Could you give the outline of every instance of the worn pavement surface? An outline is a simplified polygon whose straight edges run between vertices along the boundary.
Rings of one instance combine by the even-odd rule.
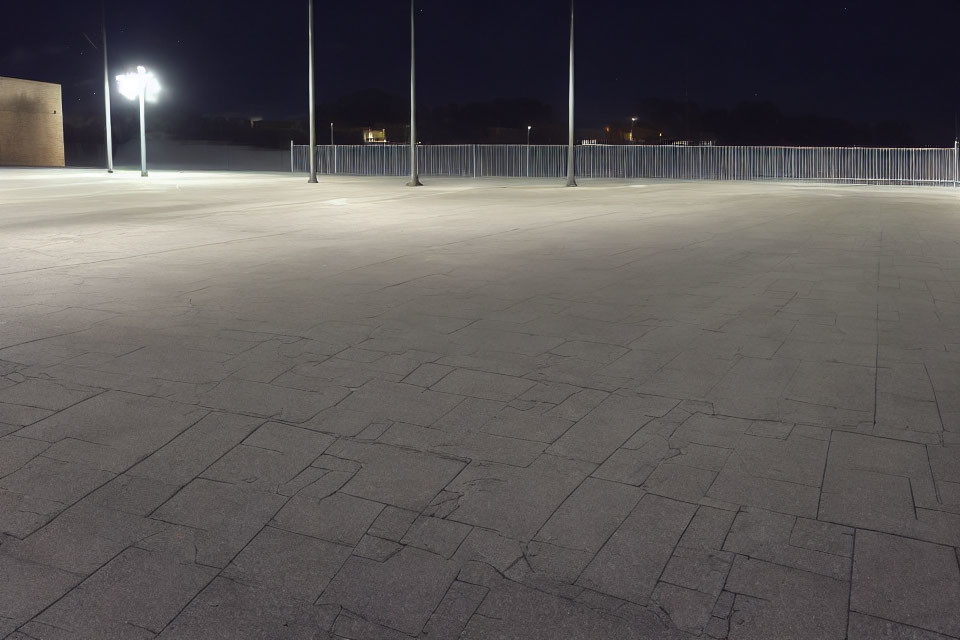
[[[311,187],[302,177],[156,173],[148,180],[99,172],[0,170],[0,635],[15,639],[334,638],[598,639],[659,638],[942,640],[960,635],[960,194],[950,189],[695,183],[650,184],[587,183],[576,191],[545,182],[432,181],[422,190],[405,189],[402,180],[327,179]]]

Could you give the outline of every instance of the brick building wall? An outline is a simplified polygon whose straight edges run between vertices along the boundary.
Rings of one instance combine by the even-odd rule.
[[[64,152],[62,102],[60,85],[4,77],[0,77],[0,165],[17,166],[64,166]]]

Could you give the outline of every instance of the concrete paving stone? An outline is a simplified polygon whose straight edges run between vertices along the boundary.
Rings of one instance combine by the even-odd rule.
[[[516,563],[504,573],[507,578],[557,595],[573,597],[583,589],[571,586],[590,562],[594,554],[587,551],[567,548],[539,541],[525,543],[525,549],[522,561]]]
[[[849,617],[847,640],[952,640],[947,636],[887,620],[864,615],[851,610]]]
[[[122,474],[117,476],[87,496],[84,502],[97,506],[142,516],[147,516],[180,490],[181,486],[167,484],[147,478]]]
[[[453,582],[457,574],[456,564],[421,550],[408,547],[385,562],[381,563],[354,556],[347,561],[321,596],[318,603],[339,605],[369,620],[410,635],[419,634]]]
[[[876,349],[875,345],[867,343],[845,342],[841,343],[816,341],[788,338],[776,353],[777,357],[798,360],[816,362],[830,362],[861,366],[872,367],[876,365]]]
[[[361,618],[342,609],[333,626],[333,639],[338,640],[344,639],[355,640],[410,640],[415,637]]]
[[[676,351],[647,350],[636,347],[632,347],[630,351],[626,353],[616,360],[598,370],[599,375],[633,380],[639,382],[645,381],[669,362],[677,355]]]
[[[512,538],[523,540],[531,540],[557,508],[594,468],[591,464],[542,455],[530,467],[523,468],[487,463],[475,463],[468,466],[449,484],[448,491],[462,495],[449,519],[493,530]]]
[[[216,576],[217,569],[181,563],[176,558],[129,547],[114,558],[81,584],[39,615],[35,621],[54,627],[71,631],[82,637],[110,638],[125,639],[147,630],[158,634],[179,612],[182,608]]]
[[[81,575],[72,573],[37,562],[19,559],[0,551],[0,624],[10,623],[10,632],[28,620],[64,595],[83,579]]]
[[[652,418],[663,416],[679,402],[677,400],[640,394],[625,393],[611,395],[585,417],[567,431],[547,450],[550,454],[567,456],[597,464],[601,463]]]
[[[558,336],[563,339],[627,346],[645,333],[647,329],[634,324],[616,323],[568,315],[551,314],[533,320],[522,325],[523,330],[543,336]]]
[[[19,405],[54,411],[60,411],[101,392],[101,390],[71,385],[67,385],[48,380],[31,378],[13,386],[0,389],[0,403]]]
[[[570,385],[559,383],[544,382],[536,384],[519,397],[520,399],[539,403],[546,403],[554,405],[558,405],[576,393],[583,390],[581,388]]]
[[[681,536],[696,511],[695,506],[656,496],[646,495],[631,514],[611,537],[582,574],[577,584],[594,590],[642,605],[647,604],[659,578]]]
[[[339,492],[318,500],[311,497],[297,496],[291,498],[273,518],[273,524],[281,529],[310,536],[338,544],[355,546],[383,509],[383,505]]]
[[[694,351],[685,351],[669,362],[638,386],[638,390],[644,393],[679,398],[706,399],[711,390],[717,385],[736,363],[734,360]]]
[[[337,608],[319,607],[269,591],[245,585],[219,576],[197,596],[156,638],[165,640],[201,638],[213,640],[311,640],[324,637],[326,631],[331,629],[339,612]]]
[[[330,455],[360,462],[363,468],[347,482],[343,489],[345,493],[399,507],[419,511],[426,507],[431,501],[466,465],[460,461],[428,453],[413,451],[382,444],[352,442],[340,440],[326,451]]]
[[[675,439],[682,442],[690,442],[707,446],[733,449],[744,435],[751,427],[753,422],[749,420],[696,413],[678,427],[672,434]]]
[[[20,405],[5,403],[0,403],[0,421],[19,427],[31,425],[47,417],[53,415],[54,411]]]
[[[467,353],[445,356],[436,362],[440,365],[448,366],[454,369],[465,369],[486,372],[501,375],[518,377],[528,375],[544,364],[544,357],[527,355],[511,351],[498,350],[492,347],[497,345],[481,346],[478,350],[469,349]]]
[[[706,497],[740,505],[751,506],[811,518],[817,518],[820,495],[820,487],[800,484],[759,475],[748,466],[737,461],[720,472],[707,492]]]
[[[340,403],[339,408],[372,414],[375,418],[427,426],[431,425],[457,405],[462,400],[461,396],[425,390],[415,386],[379,381],[371,381],[352,393]]]
[[[805,640],[810,638],[841,639],[846,637],[847,600],[849,590],[848,583],[812,573],[738,556],[727,580],[726,589],[737,594],[730,620],[730,640],[765,640],[771,638]]]
[[[231,370],[224,363],[231,358],[229,354],[166,345],[160,346],[148,345],[124,355],[110,359],[94,368],[110,373],[126,375],[136,375],[192,384],[206,384],[219,382],[230,376]]]
[[[766,420],[757,420],[752,423],[745,434],[753,436],[780,439],[787,439],[791,434],[797,425],[792,424]],[[802,437],[812,437],[807,434]],[[814,438],[818,440],[824,438]]]
[[[295,365],[270,380],[272,384],[287,388],[308,392],[322,391],[332,387],[345,387],[349,389],[356,389],[371,381],[380,379],[397,383],[403,376],[387,373],[373,368],[368,364],[333,357],[319,362],[309,362]]]
[[[455,581],[450,587],[437,609],[431,616],[424,628],[421,637],[430,640],[459,640],[461,633],[471,617],[482,602],[488,592],[487,588],[462,582]]]
[[[854,557],[853,578],[850,605],[851,610],[951,636],[960,636],[960,572],[955,551],[948,547],[870,531],[861,531],[857,532]]]
[[[492,530],[474,527],[460,546],[453,559],[463,564],[469,562],[484,563],[500,572],[504,572],[523,556],[523,551],[520,541],[503,536]]]
[[[819,487],[827,457],[828,444],[823,441],[796,436],[783,440],[744,435],[738,442],[735,450],[728,459],[724,468],[761,477],[815,487]]]
[[[700,506],[684,532],[679,544],[680,546],[692,549],[721,550],[725,539],[736,516],[735,512],[708,506]]]
[[[686,502],[697,503],[705,496],[717,475],[716,472],[689,466],[664,462],[658,466],[650,476],[642,484],[643,489],[649,493]]]
[[[598,552],[609,537],[632,511],[643,495],[641,489],[588,477],[557,509],[537,534],[537,539],[567,548]]]
[[[259,428],[239,445],[233,448],[200,475],[208,479],[235,484],[262,491],[277,492],[280,487],[290,482],[316,459],[335,440],[331,436],[279,423],[268,423]]]
[[[371,413],[344,409],[339,406],[335,406],[321,412],[309,420],[298,425],[304,428],[339,436],[354,437],[361,433],[372,424],[384,421]]]
[[[408,374],[401,382],[405,384],[413,385],[425,388],[429,388],[438,382],[455,369],[452,367],[431,362],[427,362],[419,365],[416,369]]]
[[[512,439],[525,440],[548,444],[554,442],[570,429],[574,425],[573,421],[554,415],[553,409],[544,413],[534,410],[520,410],[513,407],[504,407],[478,428],[489,434],[508,437]]]
[[[533,382],[521,378],[480,371],[474,371],[466,369],[456,369],[431,387],[432,391],[497,401],[508,402],[534,386]]]
[[[614,482],[640,487],[659,465],[661,461],[676,455],[676,451],[670,449],[666,441],[661,438],[653,441],[648,441],[647,445],[639,449],[630,449],[620,448],[613,453],[592,473],[593,477]]]
[[[733,561],[733,553],[709,549],[683,546],[683,538],[665,567],[661,577],[663,582],[717,597],[723,589],[729,571]],[[712,602],[709,609],[713,609]]]
[[[605,615],[583,605],[512,582],[503,580],[492,587],[483,602],[472,617],[460,637],[464,640],[480,640],[490,638],[501,638],[505,640],[548,640],[556,638],[582,639],[603,638],[612,640],[668,638],[676,638],[667,627],[654,616],[635,622],[613,615]]]
[[[873,411],[876,372],[874,368],[827,362],[802,362],[784,392],[784,399],[805,403],[865,412]]]
[[[0,441],[0,478],[10,474],[18,470],[28,462],[49,447],[49,443],[41,441],[13,436],[1,436]]]
[[[470,526],[456,522],[433,517],[421,517],[414,522],[401,541],[402,544],[425,550],[448,559],[452,557],[471,530]]]
[[[335,405],[349,395],[349,390],[343,387],[330,386],[308,392],[272,384],[265,384],[241,380],[226,380],[201,396],[199,403],[210,408],[236,413],[254,415],[298,423],[305,422],[323,410]]]
[[[351,554],[350,547],[266,526],[222,572],[222,576],[247,585],[311,603],[315,602],[332,578]]]
[[[581,419],[587,415],[609,397],[609,392],[604,391],[597,389],[585,389],[572,395],[547,413],[548,416],[555,417],[575,422]]]
[[[840,580],[847,580],[850,572],[850,553],[838,554],[805,547],[793,542],[804,542],[802,533],[794,539],[793,534],[799,522],[814,522],[788,515],[755,509],[746,509],[738,514],[723,546],[723,550],[823,575]],[[823,526],[832,527],[834,538],[845,537],[852,546],[852,530],[845,527],[816,523],[823,534]],[[835,540],[834,547],[842,545],[845,541]]]
[[[608,364],[613,362],[623,355],[627,354],[630,350],[621,346],[601,343],[578,341],[570,341],[553,348],[551,352],[559,355],[570,356],[587,360]]]
[[[95,506],[84,501],[68,509],[42,528],[25,539],[10,546],[8,552],[21,558],[79,574],[89,575],[126,547],[142,539],[156,534],[168,528],[164,523],[131,514]]]
[[[740,403],[747,399],[770,402],[779,400],[801,364],[798,360],[778,355],[769,359],[746,357],[739,358],[710,391],[706,397],[715,401],[723,400]]]
[[[0,511],[3,522],[3,531],[18,537],[26,536],[38,526],[114,477],[112,473],[83,466],[75,463],[53,460],[40,455],[32,459],[18,470],[0,480],[0,490],[5,495],[3,502],[17,506]],[[35,518],[22,519],[16,514],[21,511],[34,514]]]
[[[68,438],[102,446],[104,455],[109,461],[119,453],[128,466],[164,445],[204,417],[205,412],[197,408],[156,398],[148,398],[126,393],[110,391],[74,405],[21,431],[18,435],[53,442]]]
[[[424,451],[429,451],[448,456],[472,460],[494,462],[519,466],[527,466],[541,454],[546,447],[545,444],[510,437],[506,438],[484,433],[451,433],[447,431],[398,423],[394,425],[378,440],[383,443]]]
[[[397,542],[401,540],[417,518],[418,514],[416,511],[412,511],[387,505],[380,513],[370,527],[368,531],[369,534]]]
[[[202,479],[192,481],[154,513],[152,517],[160,521],[195,529],[193,544],[196,550],[197,562],[219,567],[225,566],[283,506],[287,499],[275,494],[248,491],[233,485]],[[163,536],[154,536],[151,544],[160,549],[170,542]],[[168,535],[175,536],[178,532],[172,531]]]
[[[450,340],[455,343],[478,349],[489,348],[495,344],[495,350],[500,351],[530,356],[535,356],[552,350],[564,342],[563,338],[547,335],[540,332],[528,323],[518,326],[501,325],[503,330],[483,327],[475,324],[450,334]]]
[[[672,624],[681,630],[696,634],[701,634],[711,618],[711,613],[716,598],[708,594],[667,583],[661,582],[657,586],[650,600],[664,610],[669,617]]]
[[[386,561],[400,551],[404,546],[386,539],[365,535],[353,550],[352,554],[360,557],[382,562]]]

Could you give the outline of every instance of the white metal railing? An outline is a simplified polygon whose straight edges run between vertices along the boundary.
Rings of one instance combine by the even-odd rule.
[[[960,162],[957,144],[952,148],[798,147],[764,146],[584,145],[575,147],[577,176],[587,178],[707,180],[766,180],[877,184],[942,185],[957,186],[960,181]],[[559,178],[566,176],[566,145],[421,145],[417,147],[420,174],[426,176],[486,177],[536,177]],[[375,145],[317,145],[317,173],[365,176],[406,176],[409,172],[409,146],[379,144]],[[303,173],[308,171],[309,146],[291,144],[291,172]]]

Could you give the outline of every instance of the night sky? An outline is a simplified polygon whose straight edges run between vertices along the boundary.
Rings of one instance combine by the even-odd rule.
[[[788,114],[816,113],[867,124],[886,119],[906,122],[924,144],[944,146],[952,143],[960,98],[960,3],[956,0],[918,0],[914,2],[762,2],[581,0],[577,10],[578,120],[595,124],[627,120],[645,97],[692,101],[704,106],[728,107],[745,100],[770,100]],[[164,108],[271,118],[299,117],[306,113],[306,3],[300,1],[106,0],[111,76],[142,64],[156,71],[164,85]],[[566,115],[567,3],[563,0],[418,0],[418,77],[421,103],[429,106],[506,98],[534,98],[553,106],[558,119]],[[0,75],[61,83],[66,115],[96,114],[102,107],[101,57],[84,35],[100,46],[99,0],[8,1],[0,28]],[[350,3],[316,0],[317,100],[322,103],[368,87],[404,94],[408,80],[408,4],[402,0],[356,0]]]

